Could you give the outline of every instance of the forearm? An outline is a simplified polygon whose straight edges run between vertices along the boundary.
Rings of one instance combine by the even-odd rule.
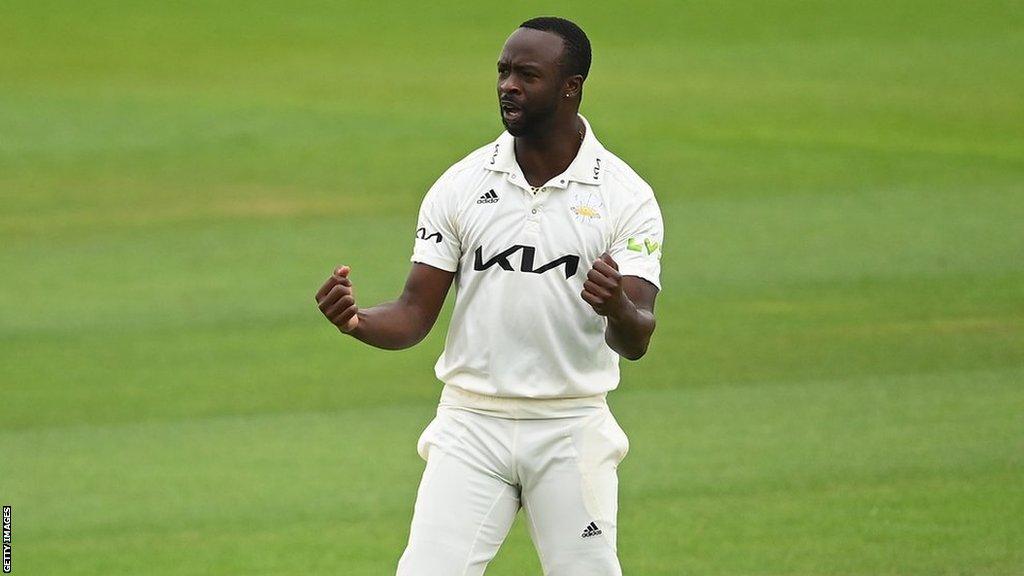
[[[608,316],[608,322],[605,333],[605,340],[609,347],[622,356],[630,360],[636,360],[642,357],[646,352],[656,324],[654,312],[636,307],[629,299],[620,313]]]
[[[397,350],[411,347],[418,343],[428,334],[437,316],[428,317],[420,310],[400,299],[357,311],[359,322],[355,329],[348,334],[373,347],[391,350]]]
[[[341,266],[332,274],[316,293],[315,298],[319,310],[338,330],[375,347],[394,350],[411,347],[422,340],[429,332],[438,316],[456,273],[415,262],[408,276],[401,296],[395,301],[364,309],[358,307],[354,295],[349,266]]]

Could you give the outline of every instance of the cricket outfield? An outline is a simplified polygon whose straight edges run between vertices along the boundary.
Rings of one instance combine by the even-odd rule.
[[[408,270],[417,208],[424,191],[449,165],[500,132],[494,69],[501,43],[521,20],[551,11],[544,3],[426,3],[9,1],[0,5],[0,316],[0,504],[12,506],[12,573],[38,575],[389,574],[404,546],[421,466],[414,447],[440,393],[431,368],[442,347],[447,312],[424,343],[403,353],[372,350],[338,334],[317,311],[312,295],[336,264],[349,263],[360,305],[395,297]],[[602,142],[636,168],[656,189],[666,226],[658,328],[647,358],[627,366],[610,402],[633,447],[620,469],[619,549],[624,571],[632,575],[1014,575],[1024,573],[1024,63],[1024,14],[1019,3],[938,1],[776,2],[578,3],[557,13],[580,22],[595,46],[582,109]],[[487,575],[541,574],[525,529],[518,521]]]

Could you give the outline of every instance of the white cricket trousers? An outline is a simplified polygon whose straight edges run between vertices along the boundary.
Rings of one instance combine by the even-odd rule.
[[[608,409],[604,394],[587,398],[542,400],[486,397],[446,385],[435,417],[420,436],[416,450],[427,462],[418,491],[408,545],[398,564],[397,576],[480,576],[494,557],[522,507],[529,532],[539,556],[545,576],[621,576],[621,570],[616,553],[617,467],[628,451],[628,439]]]

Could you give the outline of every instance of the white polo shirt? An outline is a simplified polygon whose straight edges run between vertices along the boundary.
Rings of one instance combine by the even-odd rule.
[[[606,250],[619,265],[620,274],[640,277],[660,288],[660,262],[664,223],[652,189],[627,164],[601,146],[585,118],[586,136],[576,157],[567,170],[536,190],[529,185],[516,161],[512,136],[505,131],[496,141],[473,152],[446,171],[425,195],[419,214],[412,261],[456,273],[456,301],[444,349],[434,368],[437,376],[445,384],[490,397],[573,398],[603,393],[615,388],[619,380],[618,355],[604,343],[607,321],[579,296],[587,274],[595,260]]]

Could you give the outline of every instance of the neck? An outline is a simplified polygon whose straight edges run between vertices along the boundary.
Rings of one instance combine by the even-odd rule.
[[[582,136],[585,126],[575,111],[570,115],[554,118],[549,126],[534,135],[515,137],[515,151],[516,159],[526,179],[531,186],[541,186],[555,176],[565,171],[575,158],[582,144]]]

